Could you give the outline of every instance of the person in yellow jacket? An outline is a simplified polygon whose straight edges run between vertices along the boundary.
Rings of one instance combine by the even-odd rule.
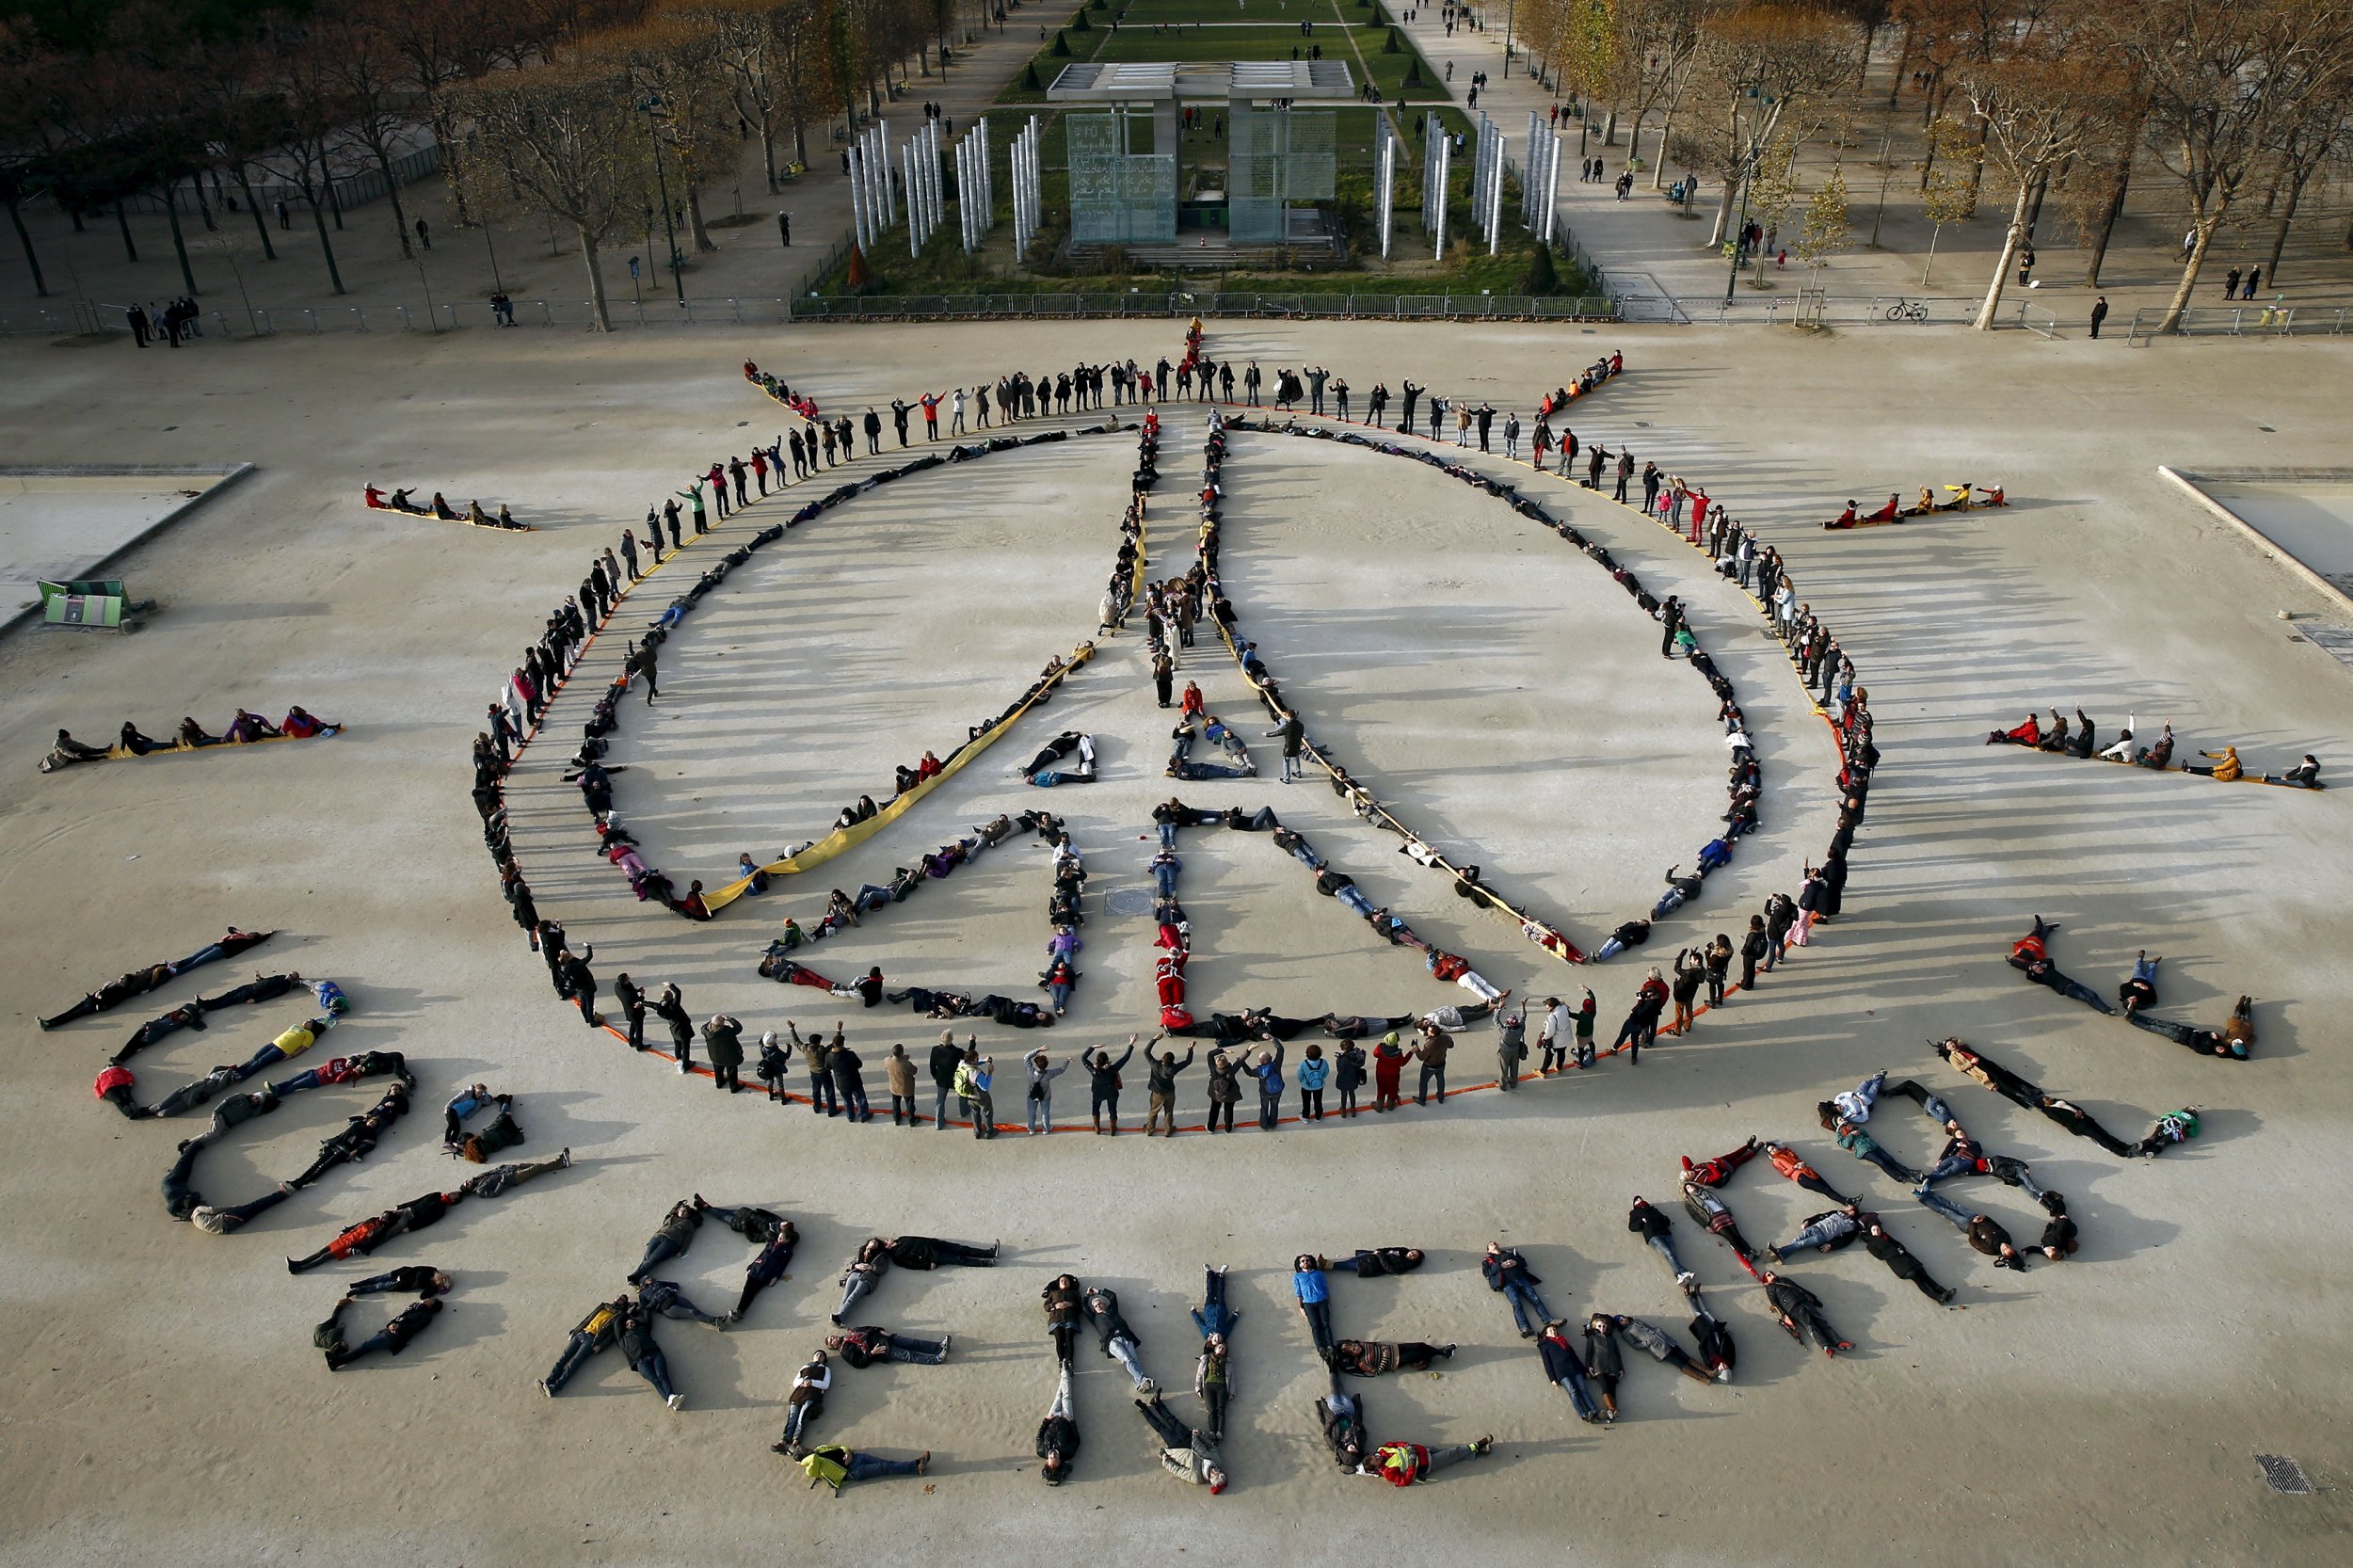
[[[837,1497],[846,1482],[896,1476],[925,1474],[932,1454],[927,1449],[913,1460],[889,1460],[838,1445],[824,1445],[798,1456],[798,1464],[810,1480],[810,1488],[822,1482],[829,1486]]]
[[[538,1383],[542,1392],[552,1399],[580,1367],[595,1354],[614,1344],[623,1317],[632,1302],[626,1293],[609,1302],[600,1302],[570,1332],[568,1345],[548,1375]]]
[[[2211,766],[2191,765],[2185,768],[2184,772],[2209,776],[2219,781],[2235,781],[2243,777],[2243,769],[2234,745],[2226,745],[2219,753],[2201,751],[2200,756],[2209,760]]]
[[[236,1069],[236,1080],[242,1081],[267,1067],[299,1055],[341,1020],[336,1014],[329,1012],[296,1025],[282,1032]]]

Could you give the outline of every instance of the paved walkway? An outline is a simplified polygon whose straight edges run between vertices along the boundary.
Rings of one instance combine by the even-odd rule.
[[[356,326],[355,306],[377,330],[399,327],[398,306],[422,325],[429,299],[439,319],[456,303],[459,320],[488,326],[487,297],[501,286],[518,301],[568,301],[575,316],[588,294],[585,274],[574,240],[530,214],[501,220],[485,231],[458,229],[445,185],[436,177],[403,189],[408,216],[426,219],[436,247],[408,261],[399,255],[390,202],[380,200],[346,211],[342,231],[329,230],[346,294],[332,293],[315,232],[299,213],[287,230],[270,229],[279,259],[264,259],[249,213],[218,213],[219,231],[208,234],[193,214],[182,218],[203,309],[223,312],[242,332],[247,303],[271,312],[280,329],[302,329],[307,307],[330,329]],[[702,200],[715,251],[688,255],[684,292],[694,299],[774,299],[805,290],[821,260],[850,226],[848,188],[827,122],[808,127],[808,170],[772,198],[764,192],[759,147],[746,141],[736,168],[706,187]],[[185,292],[164,216],[131,216],[129,224],[139,260],[129,262],[117,226],[94,221],[81,234],[52,209],[27,216],[53,296],[38,299],[13,239],[0,248],[0,329],[33,328],[45,309],[67,329],[75,297],[111,305],[175,297]],[[1016,24],[962,47],[947,77],[915,75],[883,113],[895,144],[920,125],[923,102],[937,102],[959,136],[1036,51],[1032,30]],[[658,261],[664,242],[659,233],[616,234],[600,253],[606,289],[617,318],[631,317],[633,298],[658,301],[665,292]],[[780,209],[792,216],[792,245],[782,248],[775,215]],[[779,137],[779,165],[794,156],[790,132]],[[639,257],[642,283],[633,291],[627,262]]]
[[[1907,96],[1892,116],[1885,110],[1887,56],[1881,51],[1872,70],[1873,88],[1856,101],[1856,147],[1846,160],[1853,245],[1826,267],[1827,292],[1839,297],[1930,298],[1935,321],[1961,319],[1982,298],[2010,208],[1990,183],[1979,218],[1935,232],[1920,215],[1916,175],[1917,100]],[[1677,296],[1689,315],[1726,296],[1729,263],[1708,241],[1721,185],[1704,178],[1689,217],[1676,215],[1646,165],[1626,201],[1617,200],[1613,184],[1577,183],[1578,127],[1568,120],[1559,209],[1578,245],[1606,270],[1616,292]],[[2038,325],[2055,315],[2068,336],[2080,336],[2093,298],[2105,292],[2112,311],[2108,334],[2117,338],[2136,309],[2168,304],[2178,282],[2180,225],[2169,211],[2172,194],[2160,179],[2142,173],[2117,230],[2096,291],[2082,281],[2089,253],[2064,235],[2056,202],[2048,204],[2041,226],[2044,239],[2034,290],[2006,289],[2000,319],[2014,323],[2021,300],[2030,300]],[[1452,61],[1458,98],[1476,71],[1489,72],[1479,104],[1504,129],[1515,162],[1525,158],[1524,131],[1528,110],[1546,113],[1558,100],[1527,74],[1522,52],[1505,75],[1502,28],[1446,35],[1439,7],[1430,6],[1404,28],[1442,74]],[[2353,271],[2315,220],[2292,236],[2288,258],[2291,304],[2353,300]],[[2217,251],[2194,301],[2201,308],[2221,306],[2220,280],[2227,268],[2264,259],[2269,248],[2268,228],[2232,238],[2246,253]],[[1794,255],[1770,292],[1741,285],[1734,294],[1750,314],[1768,299],[1793,308],[1802,272]],[[1602,155],[1613,182],[1631,154],[1622,125],[1619,145],[1605,148],[1589,136],[1581,155]],[[1817,143],[1801,160],[1801,179],[1810,191],[1827,168],[1827,152]],[[1655,162],[1659,141],[1656,117],[1644,125],[1642,153]],[[1636,307],[1638,319],[1682,320],[1672,311]],[[1782,225],[1783,246],[1793,244],[1801,213]],[[1889,127],[1889,168],[1872,167]],[[1881,249],[1867,248],[1878,215]],[[1682,171],[1670,169],[1661,184],[1672,184]],[[2262,305],[2248,305],[2250,324]]]

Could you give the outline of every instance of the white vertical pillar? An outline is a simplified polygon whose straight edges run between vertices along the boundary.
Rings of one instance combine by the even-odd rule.
[[[1442,133],[1438,118],[1433,111],[1425,114],[1424,133],[1423,192],[1421,225],[1425,235],[1433,232],[1436,227],[1435,208],[1439,189],[1437,172],[1440,139]]]
[[[1471,182],[1472,212],[1482,218],[1486,208],[1487,183],[1491,168],[1491,151],[1488,132],[1489,117],[1481,110],[1474,133],[1474,164]]]
[[[1389,259],[1393,232],[1397,141],[1385,118],[1381,122],[1381,141],[1378,170],[1378,205],[1380,249],[1384,261]]]
[[[854,180],[854,200],[858,217],[860,248],[871,246],[872,200],[872,197],[871,139],[862,133],[853,140],[851,151]]]
[[[1491,157],[1491,171],[1487,192],[1487,207],[1484,216],[1489,254],[1494,255],[1498,252],[1503,179],[1502,136],[1497,128],[1493,135],[1495,148]]]
[[[1552,242],[1557,212],[1557,189],[1561,159],[1562,143],[1558,135],[1545,137],[1546,156],[1546,168],[1539,215],[1539,234],[1545,245]]]
[[[1527,142],[1528,153],[1523,182],[1521,220],[1524,227],[1534,227],[1535,200],[1543,182],[1545,168],[1540,152],[1541,117],[1532,109],[1528,112]]]
[[[1454,162],[1454,142],[1441,129],[1438,137],[1438,165],[1433,181],[1433,206],[1438,216],[1431,226],[1431,254],[1443,263],[1448,255],[1448,165]],[[1431,120],[1438,120],[1438,116],[1431,116]]]
[[[913,195],[915,142],[911,139],[900,149],[904,175],[910,196],[907,216],[907,233],[911,258],[920,257],[921,247],[921,215]]]

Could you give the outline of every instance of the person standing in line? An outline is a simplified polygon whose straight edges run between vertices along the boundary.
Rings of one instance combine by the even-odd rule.
[[[1373,1051],[1375,1096],[1373,1109],[1376,1112],[1385,1112],[1398,1108],[1401,1101],[1401,1077],[1404,1066],[1412,1054],[1402,1049],[1399,1034],[1393,1030],[1385,1034]]]
[[[1028,1088],[1026,1099],[1028,1135],[1050,1133],[1052,1126],[1050,1083],[1073,1064],[1068,1060],[1060,1067],[1049,1065],[1048,1052],[1040,1047],[1024,1059]]]
[[[1279,1123],[1279,1110],[1285,1084],[1283,1066],[1287,1047],[1279,1045],[1273,1052],[1259,1051],[1257,1062],[1247,1070],[1257,1080],[1259,1091],[1259,1126],[1262,1130],[1274,1130]]]
[[[723,1014],[714,1016],[702,1026],[702,1036],[713,1074],[714,1087],[731,1094],[741,1092],[740,1069],[744,1057],[742,1036],[744,1026],[740,1019]]]
[[[872,1116],[862,1077],[862,1060],[848,1047],[841,1026],[838,1025],[826,1050],[825,1061],[827,1072],[847,1119],[856,1122],[872,1122]]]
[[[1295,1073],[1301,1093],[1301,1121],[1320,1121],[1323,1119],[1323,1094],[1331,1070],[1331,1064],[1324,1060],[1321,1045],[1311,1044],[1305,1048],[1305,1055]]]
[[[1190,1047],[1181,1060],[1177,1058],[1173,1048],[1163,1055],[1155,1055],[1148,1042],[1145,1048],[1149,1100],[1144,1131],[1149,1138],[1157,1125],[1162,1128],[1164,1136],[1176,1136],[1174,1107],[1176,1075],[1190,1065],[1194,1059],[1195,1049]]]
[[[672,1035],[673,1050],[678,1071],[683,1074],[690,1070],[692,1043],[695,1032],[694,1021],[682,1003],[682,993],[676,984],[666,984],[658,997],[652,1012],[668,1025]]]
[[[799,1052],[809,1080],[809,1102],[813,1114],[835,1115],[840,1113],[840,1108],[827,1060],[828,1053],[821,1032],[813,1032],[807,1039],[799,1035],[795,1022],[788,1020],[788,1033],[794,1047]]]
[[[1521,1068],[1529,1054],[1524,1036],[1524,1015],[1515,1009],[1498,1019],[1498,1089],[1507,1092],[1516,1091],[1520,1085]]]
[[[1130,1034],[1125,1053],[1114,1063],[1106,1049],[1098,1048],[1090,1058],[1090,1106],[1094,1130],[1098,1136],[1105,1133],[1104,1117],[1107,1111],[1110,1118],[1109,1135],[1115,1136],[1118,1129],[1118,1096],[1121,1086],[1120,1072],[1132,1057],[1137,1048],[1137,1036]]]
[[[1304,750],[1304,724],[1295,710],[1286,712],[1281,724],[1264,733],[1269,738],[1280,738],[1283,743],[1281,781],[1289,784],[1301,776],[1301,760]],[[1160,706],[1167,706],[1164,698]]]
[[[1551,1076],[1566,1067],[1574,1028],[1574,1018],[1561,998],[1549,995],[1544,1000],[1545,1016],[1539,1029],[1540,1064],[1539,1076]]]
[[[1433,1023],[1425,1020],[1419,1026],[1422,1037],[1413,1055],[1421,1062],[1416,1104],[1427,1106],[1434,1083],[1438,1101],[1443,1106],[1446,1096],[1446,1066],[1452,1044],[1452,1037]]]
[[[976,1043],[968,1043],[963,1080],[967,1084],[975,1138],[992,1140],[997,1136],[994,1115],[992,1088],[993,1079],[993,1058],[979,1054]]]
[[[894,1045],[885,1062],[894,1126],[920,1126],[920,1117],[915,1096],[914,1064],[907,1054],[904,1043]]]
[[[558,960],[560,977],[565,989],[577,1005],[584,1022],[592,1027],[600,1026],[605,1019],[596,1009],[597,983],[588,967],[588,959],[593,957],[592,944],[584,955],[571,953],[568,948],[562,952]]]
[[[928,1068],[936,1089],[935,1130],[945,1130],[948,1125],[947,1107],[950,1096],[958,1093],[956,1082],[965,1059],[963,1050],[954,1044],[952,1029],[942,1030],[938,1042],[930,1050]],[[969,1112],[968,1103],[959,1109]]]
[[[1335,1060],[1335,1080],[1339,1098],[1337,1113],[1344,1118],[1353,1118],[1359,1114],[1358,1096],[1366,1078],[1366,1054],[1361,1045],[1353,1040],[1341,1042]]]
[[[641,1051],[646,1048],[644,1037],[646,1008],[644,994],[625,971],[616,976],[613,988],[616,1000],[622,1012],[627,1027],[627,1043],[631,1048]]]

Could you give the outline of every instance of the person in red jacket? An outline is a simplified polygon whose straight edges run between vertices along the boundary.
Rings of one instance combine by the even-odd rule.
[[[1374,1050],[1375,1112],[1385,1112],[1397,1108],[1401,1099],[1401,1077],[1408,1056],[1401,1047],[1398,1034],[1393,1031],[1385,1034]]]
[[[1695,1165],[1687,1155],[1681,1161],[1684,1182],[1712,1188],[1722,1187],[1737,1170],[1759,1152],[1759,1143],[1752,1136],[1741,1145],[1724,1155]]]
[[[1986,744],[2011,744],[2031,747],[2039,746],[2042,738],[2039,718],[2031,712],[2024,723],[2007,731],[1998,729],[1989,732]]]
[[[1406,1487],[1425,1480],[1442,1468],[1467,1459],[1484,1456],[1492,1450],[1493,1435],[1486,1435],[1469,1444],[1433,1448],[1419,1444],[1404,1442],[1385,1443],[1376,1448],[1365,1463],[1357,1466],[1355,1474],[1384,1480],[1396,1486]]]
[[[1769,1160],[1778,1172],[1802,1188],[1843,1207],[1852,1201],[1835,1190],[1792,1148],[1777,1142],[1769,1141],[1761,1145]]]

